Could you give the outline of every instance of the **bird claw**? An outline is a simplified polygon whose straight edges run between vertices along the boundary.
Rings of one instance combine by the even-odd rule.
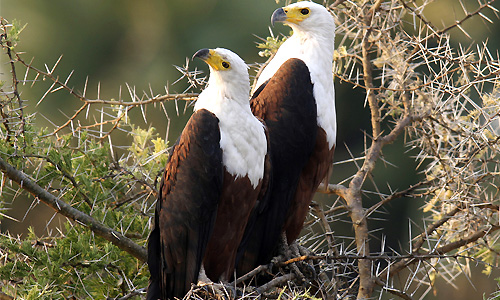
[[[297,277],[297,279],[301,282],[305,282],[306,280],[306,278],[302,272],[299,268],[297,263],[295,262],[293,262],[289,264],[290,269],[294,272]]]
[[[316,280],[317,278],[317,273],[314,267],[308,263],[304,261],[298,262],[293,262],[289,264],[291,270],[295,273],[297,277],[301,282],[305,282],[307,279]],[[303,256],[311,255],[311,252],[306,248],[300,245],[295,241],[290,244],[288,248],[289,248],[287,252],[293,256],[291,257],[287,257],[287,260]]]
[[[291,252],[294,257],[299,257],[303,255],[301,254],[299,249],[299,245],[294,241],[295,242],[292,242],[289,246]]]
[[[301,256],[296,254],[300,253],[297,247],[297,245],[294,241],[291,245],[288,245],[286,234],[283,232],[281,236],[280,251],[280,255],[277,257],[273,258],[273,260],[277,258],[284,258],[285,261],[287,261],[295,257]],[[296,274],[297,277],[300,282],[304,282],[305,281],[305,277],[301,271],[299,269],[296,263],[294,262],[293,262],[289,264],[288,265],[292,272]]]
[[[278,264],[286,260],[286,256],[284,254],[280,254],[272,258],[269,264],[269,269],[272,269],[273,266]]]
[[[297,247],[299,252],[301,256],[305,256],[314,255],[314,253],[312,251],[305,247],[301,245],[297,244]]]

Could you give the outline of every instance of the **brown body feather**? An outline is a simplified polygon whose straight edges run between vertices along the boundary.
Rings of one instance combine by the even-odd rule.
[[[213,281],[227,281],[233,273],[236,256],[236,251],[241,240],[251,212],[255,205],[262,184],[261,180],[255,190],[252,186],[247,176],[237,178],[226,171],[224,175],[224,189],[220,198],[216,221],[212,235],[207,247],[203,263],[207,276]]]
[[[309,206],[320,183],[324,182],[328,183],[329,175],[333,161],[333,157],[335,146],[330,149],[328,143],[326,133],[322,128],[318,127],[318,131],[314,149],[307,163],[302,170],[294,197],[290,205],[284,227],[286,233],[288,244],[297,239],[303,227],[303,225],[309,211]]]

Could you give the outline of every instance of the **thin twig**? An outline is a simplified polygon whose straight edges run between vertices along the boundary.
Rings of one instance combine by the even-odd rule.
[[[414,185],[413,185],[402,191],[394,193],[382,200],[377,203],[366,210],[366,215],[367,217],[371,215],[375,210],[395,199],[407,196],[411,192],[420,187],[429,183],[431,181],[422,181],[418,183]]]
[[[310,205],[313,209],[314,212],[318,218],[319,218],[321,227],[322,227],[326,237],[328,243],[328,247],[329,251],[331,251],[336,255],[340,254],[338,250],[335,246],[335,242],[334,238],[333,233],[327,220],[324,212],[321,208],[317,203],[312,202]]]
[[[235,286],[250,279],[263,272],[268,271],[269,268],[268,265],[261,265],[244,275],[240,277],[231,283],[230,284],[231,286]]]
[[[293,273],[289,273],[278,277],[263,285],[257,288],[257,291],[261,294],[262,294],[273,288],[282,286],[286,283],[294,279],[297,276]]]
[[[484,228],[456,241],[442,246],[431,251],[417,255],[412,255],[390,266],[390,270],[386,270],[377,277],[381,280],[385,280],[387,277],[387,272],[389,272],[389,277],[393,277],[406,267],[417,262],[419,256],[423,256],[423,257],[435,255],[436,258],[442,258],[446,257],[445,254],[464,246],[474,242],[483,237],[487,234],[490,234],[500,229],[500,226],[494,225]],[[453,255],[448,256],[453,258]]]

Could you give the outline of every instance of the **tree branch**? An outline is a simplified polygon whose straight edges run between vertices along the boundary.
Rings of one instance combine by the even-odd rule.
[[[319,224],[320,224],[323,229],[325,233],[326,239],[328,243],[328,252],[332,251],[335,255],[339,255],[339,251],[338,250],[335,246],[335,242],[333,233],[327,220],[324,212],[320,206],[320,205],[314,202],[310,204],[310,205],[317,216],[320,220]]]
[[[500,226],[496,225],[492,225],[475,232],[466,237],[463,238],[422,254],[412,255],[396,263],[387,269],[378,276],[378,279],[383,280],[387,278],[387,276],[392,277],[394,276],[406,267],[419,261],[419,257],[425,257],[429,255],[436,255],[440,257],[447,253],[457,249],[461,247],[474,242],[483,237],[487,234],[491,233],[500,229]]]
[[[72,88],[66,84],[68,80],[65,82],[60,81],[58,75],[57,77],[53,75],[52,71],[48,72],[45,72],[31,65],[31,63],[27,63],[21,58],[19,54],[13,51],[14,54],[17,60],[18,61],[27,68],[35,72],[48,78],[54,82],[54,84],[68,91],[70,94],[84,102],[90,104],[96,104],[96,103],[112,105],[133,106],[137,106],[159,102],[163,101],[180,100],[191,101],[196,99],[199,94],[197,93],[171,94],[164,95],[162,96],[150,97],[146,99],[142,99],[139,101],[133,101],[129,102],[112,100],[94,99],[89,99],[82,95],[78,93]],[[53,70],[56,68],[54,66]]]
[[[47,156],[45,156],[34,154],[25,154],[22,156],[26,157],[30,157],[39,158],[45,160],[51,164],[61,173],[63,177],[68,179],[72,184],[75,189],[76,189],[78,193],[88,205],[92,208],[92,203],[88,196],[80,190],[80,187],[75,178],[68,173],[60,164],[58,164],[51,159]]]
[[[344,186],[339,184],[330,184],[326,185],[322,183],[318,186],[317,192],[325,194],[334,194],[344,199],[346,198],[346,193],[348,189]]]
[[[21,123],[21,134],[24,135],[24,130],[25,124],[22,100],[18,88],[18,84],[19,82],[17,78],[15,65],[15,61],[13,57],[13,49],[12,51],[13,46],[11,42],[6,41],[7,47],[5,47],[7,50],[7,54],[10,60],[11,69],[12,83],[13,91],[14,95],[18,102],[20,114],[19,119]],[[1,37],[7,39],[7,32],[4,28],[4,33]],[[26,141],[23,141],[23,149],[26,145]],[[2,26],[5,26],[3,18],[2,19]]]
[[[0,157],[0,170],[9,178],[21,186],[21,188],[27,191],[59,213],[70,219],[88,227],[97,235],[109,241],[121,249],[129,253],[144,263],[147,259],[147,252],[145,248],[137,244],[120,233],[110,228],[99,222],[90,216],[72,207],[72,206],[61,200],[44,189],[37,184],[23,172],[16,169]]]
[[[297,276],[293,273],[289,273],[279,277],[275,278],[269,282],[257,288],[257,290],[260,294],[264,293],[272,288],[284,285],[286,283],[294,279]]]
[[[375,204],[366,210],[366,216],[368,216],[374,211],[380,207],[395,199],[400,198],[406,196],[411,192],[417,188],[421,186],[429,183],[431,181],[421,181],[416,184],[411,186],[406,189],[399,192],[396,192],[390,195],[384,199]]]
[[[431,235],[436,229],[440,227],[461,210],[460,206],[457,206],[440,219],[436,221],[428,227],[426,231],[422,233],[417,237],[415,242],[412,248],[412,252],[414,253],[418,251],[425,241],[425,238]]]

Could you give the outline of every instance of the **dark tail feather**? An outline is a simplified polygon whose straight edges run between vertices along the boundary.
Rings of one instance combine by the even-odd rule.
[[[148,287],[147,293],[146,300],[156,300],[161,299],[161,295],[160,290],[159,280],[151,280]]]
[[[146,299],[149,300],[156,300],[161,299],[160,282],[160,269],[161,265],[160,252],[160,234],[158,229],[155,223],[155,227],[150,234],[148,241],[148,265],[150,273],[150,282],[148,287]]]

